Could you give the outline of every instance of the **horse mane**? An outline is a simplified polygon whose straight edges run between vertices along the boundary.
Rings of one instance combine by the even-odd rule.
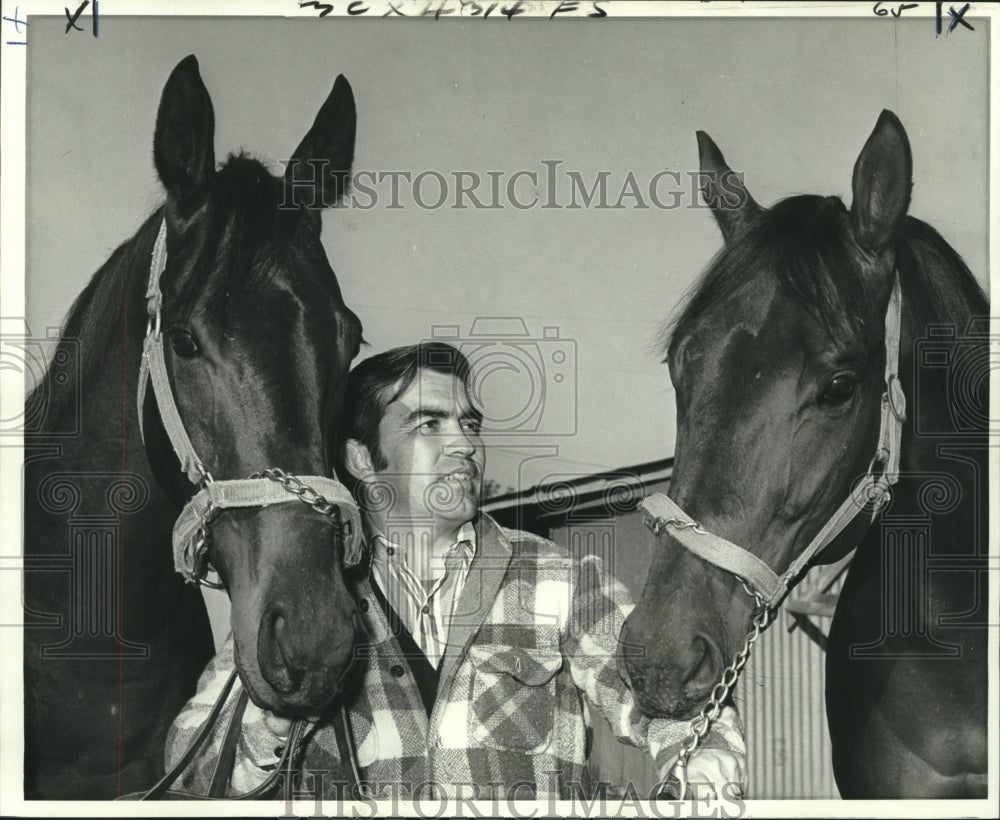
[[[839,338],[862,338],[882,321],[881,311],[876,310],[872,283],[865,273],[866,254],[852,238],[849,213],[840,198],[803,195],[783,199],[762,214],[735,242],[722,248],[690,291],[675,319],[669,320],[658,338],[664,356],[673,338],[684,327],[720,303],[730,299],[765,275],[775,278],[779,289],[826,327],[830,334]],[[920,329],[931,323],[957,322],[963,330],[970,317],[987,311],[988,303],[983,291],[957,252],[926,222],[907,216],[896,241],[896,263],[904,296],[904,305]]]
[[[46,411],[39,420],[43,429],[28,430],[39,434],[58,424],[67,412],[76,413],[82,385],[87,383],[95,372],[106,365],[106,344],[85,344],[84,340],[96,339],[122,328],[128,316],[128,304],[134,288],[144,294],[149,260],[162,217],[163,208],[159,206],[145,221],[134,235],[120,245],[98,269],[74,301],[66,315],[53,359],[76,362],[78,367],[59,370],[49,364],[43,377],[25,398],[25,407],[33,405],[40,395],[46,398]],[[145,310],[140,321],[145,322]]]
[[[908,216],[897,244],[896,264],[904,294],[904,304],[915,320],[915,326],[920,333],[928,324],[955,323],[960,333],[964,332],[969,320],[974,317],[988,315],[989,301],[984,291],[961,257],[930,224]]]

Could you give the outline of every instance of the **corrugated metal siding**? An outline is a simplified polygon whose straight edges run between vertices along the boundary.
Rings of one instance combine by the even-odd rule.
[[[759,639],[737,687],[736,700],[745,722],[749,777],[749,795],[757,799],[839,798],[833,776],[824,698],[825,654],[802,630],[787,631],[794,618],[782,612],[776,621]],[[828,630],[829,618],[813,618],[824,630]]]
[[[776,622],[760,637],[739,684],[735,698],[746,723],[750,797],[755,799],[834,798],[839,797],[833,778],[824,700],[825,656],[819,646],[800,629],[788,630],[793,617],[783,611]],[[630,514],[613,519],[568,521],[552,530],[549,537],[581,554],[594,551],[606,558],[613,573],[637,598],[641,593],[651,556],[652,542],[638,515]],[[606,723],[594,714],[594,740],[590,761],[591,771],[599,778],[623,785],[630,781],[641,795],[659,780],[647,754],[617,741]],[[800,593],[809,590],[816,582],[808,575],[799,587]],[[829,618],[814,617],[812,621],[827,633]],[[651,492],[665,489],[665,484],[646,488]],[[838,591],[839,582],[829,592]]]

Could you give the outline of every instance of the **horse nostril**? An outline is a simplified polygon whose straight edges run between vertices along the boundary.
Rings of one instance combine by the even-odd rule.
[[[293,694],[300,689],[306,672],[296,662],[282,609],[274,605],[267,611],[262,619],[258,641],[258,660],[261,673],[271,687],[283,695]]]
[[[722,659],[721,654],[713,642],[701,636],[697,636],[692,639],[691,650],[691,662],[683,679],[683,683],[686,693],[690,697],[699,697],[703,695],[707,695],[720,679],[722,672]]]

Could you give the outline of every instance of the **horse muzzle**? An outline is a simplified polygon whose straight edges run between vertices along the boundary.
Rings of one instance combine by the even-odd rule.
[[[359,616],[355,613],[346,616],[335,631],[303,628],[300,621],[289,616],[279,604],[268,607],[261,618],[255,647],[244,653],[237,648],[237,666],[254,702],[261,707],[282,715],[305,716],[323,713],[349,685],[364,654],[362,647],[367,643],[367,634]]]
[[[618,651],[620,675],[632,691],[639,709],[648,716],[681,719],[695,716],[705,702],[721,675],[724,665],[723,656],[717,645],[705,635],[696,633],[669,635],[669,622],[650,620],[640,604],[629,616],[622,631]]]

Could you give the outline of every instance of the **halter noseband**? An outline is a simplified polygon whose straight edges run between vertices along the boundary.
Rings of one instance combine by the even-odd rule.
[[[175,568],[189,583],[215,585],[204,580],[208,568],[207,555],[210,523],[221,510],[242,507],[260,507],[301,500],[339,524],[344,543],[343,565],[350,567],[361,561],[363,541],[359,509],[348,491],[337,479],[323,476],[293,476],[275,468],[263,471],[245,479],[215,481],[200,459],[188,436],[173,396],[165,362],[161,329],[162,294],[159,281],[166,267],[166,220],[161,224],[152,255],[146,298],[149,318],[140,367],[137,398],[140,434],[145,444],[143,412],[147,383],[151,383],[166,433],[188,479],[202,488],[184,507],[174,526],[173,545]]]
[[[669,526],[675,539],[697,556],[738,577],[761,606],[768,610],[775,610],[798,577],[813,558],[827,546],[870,504],[872,521],[889,501],[892,486],[898,481],[900,449],[906,402],[898,374],[902,295],[897,273],[885,316],[885,389],[881,398],[881,423],[878,444],[866,475],[807,546],[780,576],[758,557],[747,550],[704,529],[665,494],[655,492],[638,505],[644,511],[643,522],[657,535]]]

